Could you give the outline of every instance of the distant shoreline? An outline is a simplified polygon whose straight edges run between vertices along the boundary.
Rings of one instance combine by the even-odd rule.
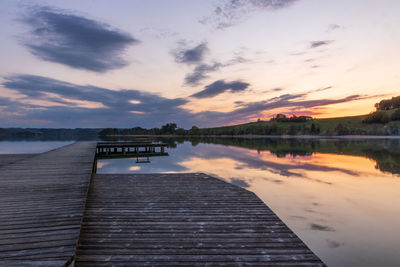
[[[258,139],[265,138],[282,139],[400,139],[400,135],[383,136],[367,135],[338,135],[334,136],[328,135],[330,136],[314,135],[106,135],[106,137],[178,137],[201,138],[211,137],[222,138],[235,138]]]

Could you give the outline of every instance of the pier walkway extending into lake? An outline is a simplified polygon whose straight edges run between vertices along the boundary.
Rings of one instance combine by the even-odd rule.
[[[0,156],[0,266],[96,266],[255,266],[278,265],[305,265],[324,266],[317,256],[252,192],[204,174],[93,174],[97,142],[80,142],[41,154],[9,158]]]
[[[21,159],[19,160],[14,156],[15,161],[10,162],[0,167],[0,266],[62,266],[70,262],[73,258],[80,231],[80,227],[84,210],[87,192],[91,177],[96,147],[96,142],[82,142],[65,146],[59,149]]]

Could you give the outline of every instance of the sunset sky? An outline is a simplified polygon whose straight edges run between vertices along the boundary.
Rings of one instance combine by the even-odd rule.
[[[249,122],[260,118],[266,120],[278,113],[308,115],[319,118],[365,114],[373,110],[373,104],[382,99],[400,95],[400,1],[394,0],[205,0],[149,0],[145,1],[119,0],[19,1],[1,0],[0,8],[0,127],[156,127],[169,122],[175,122],[181,127],[189,128],[193,125],[207,127]]]

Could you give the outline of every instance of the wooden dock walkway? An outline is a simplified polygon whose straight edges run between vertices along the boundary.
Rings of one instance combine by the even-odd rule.
[[[22,160],[27,159],[36,155],[37,154],[0,154],[0,167],[16,162]]]
[[[172,266],[247,266],[292,265],[325,266],[318,258],[254,193],[204,174],[161,174],[107,175],[97,174],[93,178],[89,193],[82,226],[82,230],[77,251],[76,266]]]
[[[166,156],[169,154],[165,152],[165,148],[168,145],[164,143],[154,143],[150,141],[144,141],[134,142],[98,142],[96,152],[96,157],[99,159],[115,158],[132,157],[141,157],[162,156]]]
[[[23,158],[16,156],[11,156],[9,162],[0,167],[0,266],[63,266],[73,259],[80,231],[80,226],[82,217],[95,154],[96,142],[80,142],[41,154],[27,156]]]
[[[325,266],[318,258],[254,193],[204,174],[93,174],[96,151],[100,152],[96,142],[80,142],[41,154],[0,156],[0,266],[116,266],[255,266],[288,265]]]

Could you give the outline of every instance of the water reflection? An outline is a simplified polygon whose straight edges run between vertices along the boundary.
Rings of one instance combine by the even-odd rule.
[[[0,141],[0,154],[9,154],[42,153],[54,149],[73,143],[73,141],[25,141],[19,140],[17,141]]]
[[[254,192],[330,266],[400,266],[400,231],[398,227],[400,220],[400,149],[398,140],[356,140],[350,141],[328,140],[239,139],[211,139],[186,140],[166,139],[161,140],[170,144],[169,157],[153,157],[150,164],[136,164],[135,159],[100,160],[97,173],[126,173],[137,172],[144,173],[167,172],[204,172],[220,178]]]

